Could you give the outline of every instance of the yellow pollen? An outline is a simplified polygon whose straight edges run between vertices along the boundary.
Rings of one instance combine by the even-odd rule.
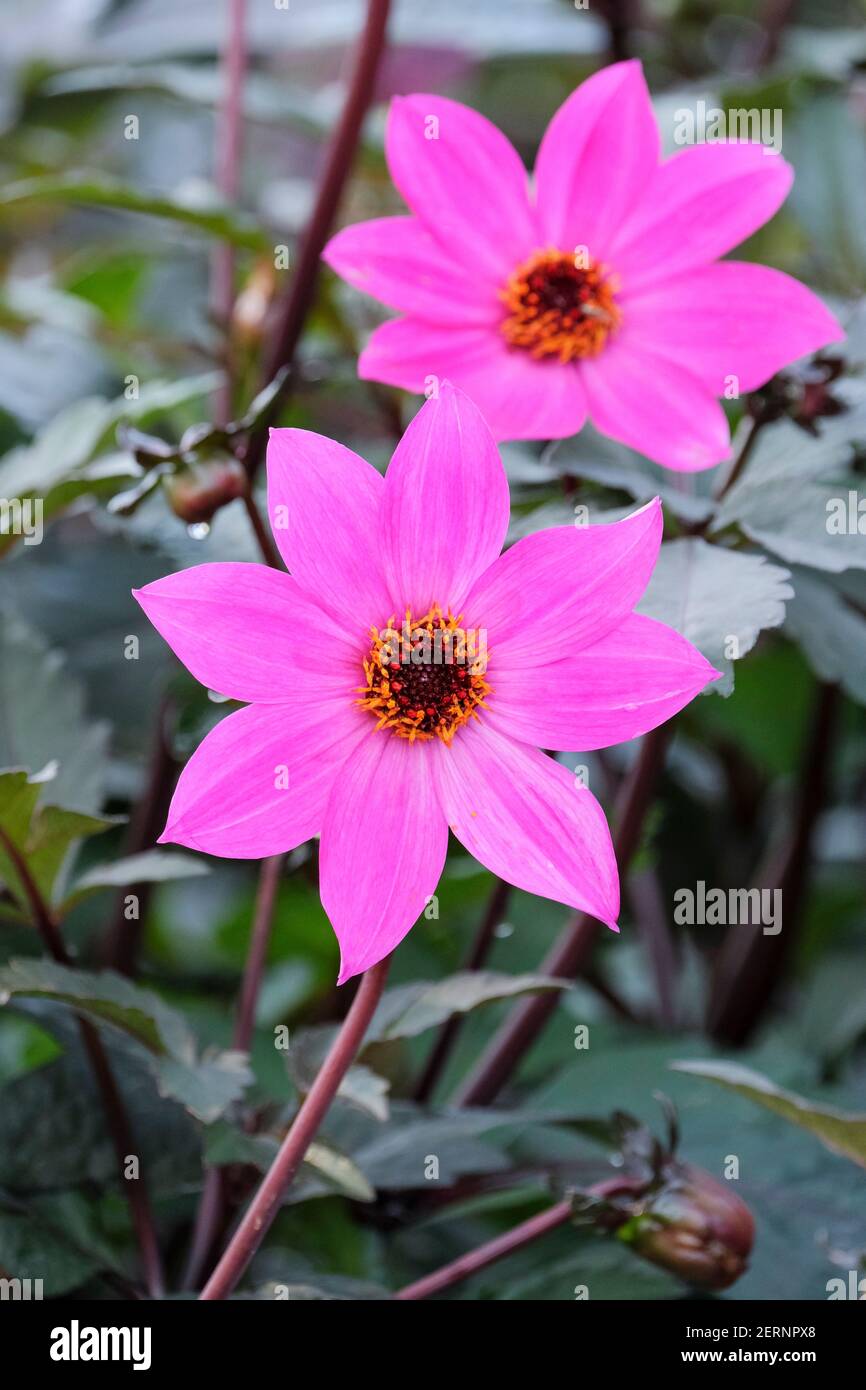
[[[372,649],[363,662],[365,680],[358,703],[377,719],[376,729],[385,729],[412,742],[438,738],[449,745],[458,729],[477,715],[491,689],[485,678],[487,663],[486,632],[462,627],[462,616],[445,615],[437,604],[421,617],[413,619],[410,607],[398,629],[394,614],[382,628],[371,627]]]
[[[622,315],[615,297],[617,286],[602,264],[553,249],[536,252],[515,270],[500,294],[508,312],[501,325],[503,336],[511,346],[525,350],[535,359],[556,358],[563,364],[577,359],[596,357],[603,349],[609,336],[619,327]]]

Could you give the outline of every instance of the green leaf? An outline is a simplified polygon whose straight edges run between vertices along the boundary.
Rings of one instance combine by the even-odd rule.
[[[0,1167],[4,1191],[23,1198],[70,1187],[97,1187],[119,1191],[120,1181],[116,1155],[105,1121],[101,1098],[73,1014],[43,1001],[21,1002],[19,1018],[32,1028],[38,1022],[39,1033],[52,1047],[65,1049],[51,1060],[11,1079],[0,1091]],[[187,1194],[201,1174],[200,1127],[178,1103],[157,1093],[149,1059],[119,1032],[107,1031],[104,1040],[113,1072],[129,1108],[138,1152],[152,1196]]]
[[[231,433],[247,431],[255,427],[264,416],[282,389],[291,369],[284,366],[270,382],[257,393],[242,416],[231,427]]]
[[[366,1040],[368,1044],[415,1036],[439,1025],[455,1015],[464,1014],[486,1003],[522,995],[570,988],[570,982],[545,976],[528,974],[514,976],[492,971],[460,972],[438,982],[419,982],[397,987],[386,991],[373,1018]]]
[[[170,850],[154,849],[103,864],[96,865],[75,880],[63,905],[64,913],[90,894],[106,888],[123,888],[136,883],[157,883],[205,876],[211,871],[204,859],[186,853]]]
[[[43,894],[49,901],[53,901],[55,884],[72,846],[80,839],[102,833],[113,826],[122,822],[122,818],[97,817],[54,805],[37,806],[24,851],[30,871]]]
[[[545,452],[544,462],[555,466],[560,473],[595,482],[614,490],[628,492],[638,503],[647,503],[657,496],[662,499],[665,510],[691,523],[700,523],[709,518],[713,510],[711,498],[700,490],[700,475],[688,475],[691,484],[688,490],[681,486],[684,475],[676,475],[624,445],[598,433],[590,426],[586,426],[572,439],[560,442]]]
[[[375,1200],[375,1191],[355,1161],[318,1139],[307,1150],[298,1179],[285,1194],[285,1203],[292,1204],[337,1192],[351,1199],[366,1202]],[[270,1133],[249,1134],[221,1120],[207,1131],[205,1159],[210,1165],[248,1164],[266,1173],[278,1151],[280,1138]]]
[[[591,14],[581,14],[577,23],[571,9],[545,4],[503,6],[500,0],[476,0],[469,8],[460,0],[440,0],[436,6],[413,5],[399,6],[393,18],[392,40],[396,49],[442,47],[443,35],[448,35],[448,49],[477,58],[498,55],[560,55],[570,75],[575,56],[602,55],[606,40],[605,25]],[[87,50],[95,59],[128,61],[132,53],[142,63],[183,55],[213,58],[218,53],[220,37],[213,20],[212,0],[189,0],[181,9],[162,5],[123,6],[109,12],[88,39]],[[292,37],[293,53],[300,57],[321,52],[323,39],[336,48],[348,46],[357,38],[358,15],[354,7],[343,3],[293,7]],[[256,24],[249,27],[249,51],[268,59],[285,44],[285,13],[266,5],[256,12]]]
[[[677,539],[662,546],[654,572],[637,611],[673,627],[690,640],[715,667],[725,674],[712,688],[725,696],[733,690],[733,660],[743,657],[754,645],[761,630],[780,626],[784,619],[786,602],[792,595],[788,572],[759,556],[726,549],[699,539]]]
[[[866,569],[866,547],[856,524],[858,489],[863,477],[852,470],[855,446],[866,443],[866,390],[861,382],[845,381],[833,387],[834,394],[848,402],[848,412],[819,422],[821,434],[817,440],[789,421],[783,420],[760,435],[748,467],[723,501],[713,525],[715,531],[736,523],[749,538],[789,563],[806,565],[837,573],[849,568]],[[854,494],[854,526],[849,523],[849,492]]]
[[[8,499],[43,494],[62,478],[89,460],[111,426],[111,413],[108,401],[99,397],[88,397],[77,401],[57,413],[37,434],[31,443],[12,450],[0,461],[0,495]]]
[[[866,1114],[856,1114],[808,1100],[792,1092],[783,1090],[762,1074],[737,1064],[722,1062],[671,1062],[672,1069],[711,1080],[743,1096],[815,1135],[832,1152],[848,1158],[862,1167],[866,1167]]]
[[[33,201],[67,202],[106,207],[165,219],[194,229],[240,248],[261,252],[272,251],[272,239],[249,219],[234,210],[218,206],[200,207],[155,193],[148,193],[91,171],[70,171],[63,173],[38,176],[7,185],[0,193],[0,208]]]
[[[315,1028],[302,1029],[292,1036],[287,1062],[291,1078],[302,1093],[308,1092],[319,1071],[329,1048],[337,1032],[336,1028],[327,1025]],[[380,1121],[387,1120],[389,1111],[388,1102],[389,1082],[364,1064],[356,1063],[348,1069],[338,1088],[337,1097],[348,1104]]]
[[[71,93],[111,91],[156,91],[190,104],[215,107],[220,103],[223,89],[223,75],[219,64],[169,62],[151,64],[137,63],[103,65],[50,74],[40,88],[49,96]],[[313,133],[327,132],[340,113],[342,93],[329,83],[312,90],[308,85],[301,89],[288,84],[285,79],[254,71],[247,74],[243,92],[243,110],[246,119],[263,123],[299,125]]]
[[[21,1279],[42,1280],[43,1297],[56,1297],[79,1287],[99,1271],[119,1269],[117,1259],[97,1229],[94,1207],[80,1193],[67,1192],[42,1195],[25,1202],[0,1198],[0,1268]]]
[[[381,1122],[387,1121],[389,1114],[389,1097],[390,1084],[388,1080],[360,1062],[349,1068],[338,1089],[337,1096],[359,1110],[365,1112]]]
[[[211,1123],[241,1096],[251,1077],[244,1055],[236,1052],[198,1052],[195,1037],[181,1014],[164,1003],[158,996],[109,971],[97,975],[73,970],[49,961],[34,959],[19,959],[0,970],[0,1001],[8,1003],[11,998],[44,999],[63,1004],[98,1023],[109,1024],[132,1038],[149,1056],[160,1093],[175,1099],[205,1123]]]
[[[417,1112],[401,1113],[390,1124],[379,1128],[358,1147],[352,1149],[352,1157],[375,1188],[393,1191],[423,1189],[429,1185],[430,1159],[437,1163],[437,1182],[447,1186],[465,1174],[480,1174],[506,1171],[512,1163],[503,1149],[485,1137],[489,1132],[506,1128],[513,1117],[469,1111],[464,1111],[417,1118]]]
[[[80,400],[58,412],[30,443],[13,449],[0,461],[0,496],[8,501],[38,498],[42,508],[41,518],[27,513],[28,533],[33,533],[36,520],[44,523],[81,495],[112,493],[142,475],[142,470],[130,455],[112,448],[117,427],[124,421],[139,421],[167,413],[180,406],[210,394],[221,381],[221,373],[210,372],[175,381],[157,380],[141,383],[136,400],[123,395],[112,400],[95,397]],[[16,534],[10,529],[0,534],[0,555],[24,537]],[[108,448],[107,457],[94,458]]]
[[[31,899],[23,876],[24,872],[47,904],[53,903],[55,885],[73,846],[79,839],[102,832],[116,822],[51,805],[36,805],[42,782],[29,777],[25,771],[0,772],[0,875],[27,914],[33,913]]]
[[[375,1191],[358,1166],[349,1158],[321,1142],[314,1142],[308,1149],[303,1162],[324,1179],[328,1185],[339,1190],[348,1197],[364,1202],[374,1201],[376,1196]]]
[[[844,590],[811,571],[797,568],[791,571],[796,594],[786,608],[785,629],[801,646],[811,667],[822,680],[840,684],[852,698],[862,704],[866,704],[866,621],[862,597],[859,609],[847,601]]]
[[[246,1054],[235,1051],[220,1051],[208,1048],[200,1056],[164,1057],[156,1068],[157,1083],[161,1094],[179,1101],[188,1111],[205,1124],[211,1124],[242,1096],[252,1077]]]
[[[62,655],[49,649],[41,637],[14,617],[0,610],[0,708],[4,712],[0,725],[0,768],[26,768],[34,772],[52,762],[58,764],[47,794],[55,804],[92,815],[102,805],[108,735],[108,726],[86,721],[83,686],[72,676]]]

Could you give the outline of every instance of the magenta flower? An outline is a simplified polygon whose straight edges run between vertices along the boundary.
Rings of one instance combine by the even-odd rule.
[[[342,949],[341,982],[381,960],[404,937],[434,892],[446,858],[448,828],[486,868],[520,888],[591,913],[615,929],[619,899],[616,863],[604,814],[593,795],[564,767],[537,749],[591,750],[634,737],[669,718],[718,674],[685,638],[634,610],[655,564],[663,528],[658,500],[614,525],[553,528],[528,536],[500,555],[509,517],[509,489],[493,438],[473,402],[446,382],[410,424],[384,478],[356,454],[323,436],[296,429],[272,430],[268,456],[269,511],[276,540],[291,575],[255,564],[210,563],[167,576],[135,593],[146,614],[198,681],[247,706],[227,716],[202,742],[180,777],[162,839],[223,857],[255,858],[282,853],[320,834],[321,897]]]
[[[387,126],[386,153],[391,174],[413,216],[379,219],[346,228],[329,243],[324,258],[344,279],[406,315],[377,328],[359,361],[359,376],[423,392],[429,378],[449,378],[473,397],[498,439],[570,437],[590,418],[597,429],[671,468],[689,472],[710,467],[729,455],[729,428],[718,398],[753,391],[786,364],[843,336],[837,321],[808,289],[775,269],[718,259],[771,218],[789,192],[792,168],[756,143],[699,144],[661,162],[659,136],[641,66],[634,60],[607,67],[582,84],[555,114],[540,145],[531,191],[522,162],[504,135],[481,115],[459,103],[429,94],[394,99]]]

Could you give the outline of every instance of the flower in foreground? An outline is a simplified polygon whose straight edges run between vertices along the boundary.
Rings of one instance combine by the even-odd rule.
[[[270,519],[290,575],[252,563],[210,563],[164,577],[135,593],[150,620],[199,682],[247,706],[223,719],[194,753],[180,779],[161,839],[222,857],[257,858],[284,852],[320,834],[320,896],[342,947],[341,982],[381,960],[403,938],[434,893],[445,861],[449,830],[490,871],[522,889],[590,913],[616,930],[619,901],[617,868],[605,816],[592,794],[566,768],[538,750],[592,750],[634,737],[670,718],[718,674],[678,632],[633,611],[653,570],[663,529],[658,500],[614,525],[556,527],[527,536],[500,556],[509,518],[509,489],[495,443],[477,407],[446,382],[408,427],[385,476],[341,444],[301,429],[272,430],[267,459]]]
[[[678,471],[704,470],[729,456],[729,428],[718,398],[755,390],[786,364],[843,336],[837,321],[811,292],[787,275],[760,265],[718,260],[775,214],[790,189],[793,173],[786,161],[753,142],[696,145],[661,161],[659,135],[640,63],[631,60],[605,68],[584,82],[553,116],[539,149],[532,191],[519,155],[502,133],[476,111],[440,96],[414,95],[393,100],[385,149],[391,176],[413,215],[378,219],[346,228],[329,243],[323,257],[340,276],[405,315],[376,329],[359,362],[359,376],[422,392],[429,377],[449,378],[474,398],[498,439],[559,439],[577,433],[588,418],[603,433]]]

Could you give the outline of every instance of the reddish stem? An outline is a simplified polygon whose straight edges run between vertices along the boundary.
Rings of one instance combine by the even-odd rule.
[[[557,1004],[557,994],[551,991],[523,1000],[515,1006],[455,1098],[455,1103],[462,1106],[485,1105],[494,1100],[544,1026]],[[643,825],[672,734],[671,721],[645,735],[638,759],[621,792],[614,844],[621,877],[625,875],[638,846]],[[588,914],[579,914],[568,924],[538,969],[540,974],[562,978],[572,978],[579,974],[589,957],[598,927],[597,921]]]
[[[165,1292],[158,1241],[144,1178],[128,1178],[125,1171],[128,1159],[138,1154],[125,1106],[99,1032],[89,1019],[76,1015],[82,1042],[89,1059],[100,1093],[139,1248],[146,1285],[151,1298],[159,1298]],[[0,841],[19,878],[30,906],[32,918],[49,953],[58,964],[71,969],[74,964],[64,944],[59,923],[44,897],[15,843],[0,828]]]
[[[431,1274],[405,1287],[393,1295],[394,1299],[403,1301],[424,1299],[458,1283],[569,1221],[573,1214],[573,1205],[569,1199],[559,1203],[448,1264]]]
[[[245,28],[245,0],[229,0],[228,32],[222,58],[223,92],[218,117],[215,182],[225,204],[232,205],[237,201],[240,184],[240,164],[243,134],[243,89],[246,65]],[[231,317],[234,304],[235,253],[231,244],[222,241],[214,250],[211,265],[211,306],[214,317],[224,332],[227,352],[225,380],[216,394],[215,415],[219,423],[226,423],[232,415],[232,382],[228,364]]]
[[[166,695],[160,703],[150,753],[146,789],[131,821],[125,855],[136,855],[151,848],[165,824],[179,766],[173,751],[172,736],[175,714],[173,697]],[[102,965],[134,979],[137,972],[138,954],[147,918],[148,905],[153,888],[152,883],[134,883],[126,886],[118,892],[100,955]],[[130,921],[126,915],[127,903],[130,896],[137,898],[137,916]]]
[[[501,921],[512,890],[510,885],[500,879],[493,888],[478,931],[463,969],[469,971],[479,971],[485,963],[493,943],[496,929]],[[431,1096],[452,1052],[465,1017],[454,1015],[442,1025],[418,1082],[415,1093],[416,1102],[425,1103]]]
[[[389,964],[387,957],[364,974],[352,1005],[311,1088],[298,1111],[275,1159],[200,1296],[203,1301],[223,1300],[232,1292],[268,1231],[278,1211],[285,1192],[291,1183],[335,1096],[341,1082],[357,1053],[382,994]]]
[[[277,855],[266,859],[262,862],[256,903],[233,1034],[233,1048],[248,1053],[252,1039],[256,1012],[271,934],[280,876],[285,856]],[[196,1287],[223,1222],[225,1206],[222,1176],[218,1168],[208,1167],[206,1174],[182,1285],[185,1290]]]
[[[812,845],[816,825],[826,800],[832,765],[832,753],[842,705],[841,691],[837,685],[823,683],[818,686],[811,730],[803,757],[794,826],[784,844],[770,855],[769,860],[756,874],[755,884],[760,890],[779,891],[784,914],[781,932],[768,934],[748,921],[730,927],[714,968],[707,1029],[713,1037],[727,1044],[742,1046],[758,1026],[779,982],[797,938],[803,913],[812,858]]]
[[[321,258],[356,151],[364,118],[373,96],[377,72],[384,47],[391,0],[369,0],[364,29],[358,43],[356,60],[342,114],[328,151],[313,212],[302,241],[290,291],[267,358],[262,380],[263,386],[271,381],[283,367],[292,363],[315,292]],[[283,403],[293,381],[293,374],[289,372],[280,392],[249,437],[244,461],[250,478],[254,477],[263,458],[269,426]]]

